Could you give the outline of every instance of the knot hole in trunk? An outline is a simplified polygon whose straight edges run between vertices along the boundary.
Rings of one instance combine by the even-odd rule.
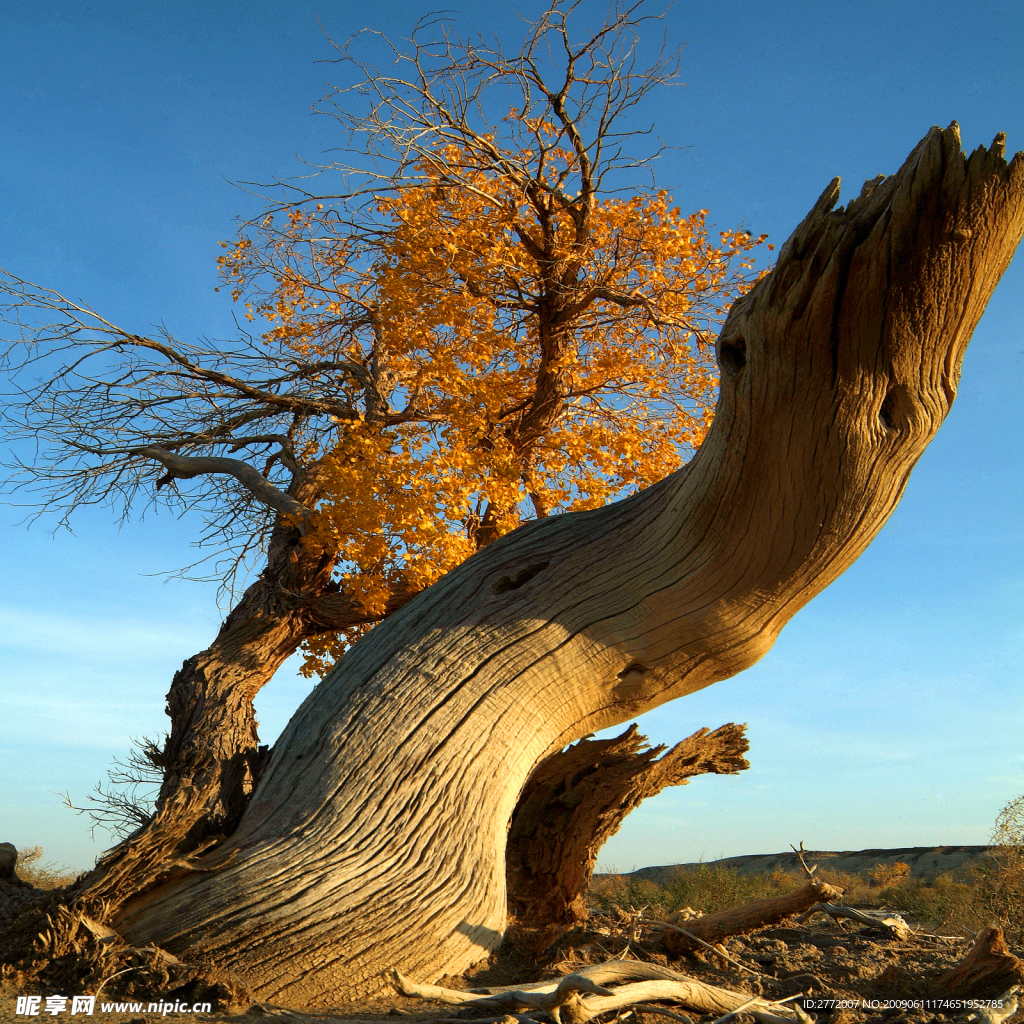
[[[887,434],[892,434],[909,426],[913,414],[912,400],[905,386],[897,384],[890,387],[883,400],[879,414],[880,422]]]
[[[721,371],[728,377],[735,377],[746,365],[746,342],[741,336],[727,340],[719,340],[717,351],[717,358]]]
[[[545,561],[519,569],[514,575],[507,575],[499,577],[491,587],[493,594],[499,594],[520,588],[527,582],[548,567],[550,563]]]
[[[623,679],[628,675],[633,673],[642,674],[646,673],[647,669],[644,665],[639,662],[632,662],[624,669],[618,673],[618,678]]]

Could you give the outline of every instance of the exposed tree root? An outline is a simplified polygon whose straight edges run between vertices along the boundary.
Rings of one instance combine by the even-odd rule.
[[[254,1001],[251,992],[235,978],[211,964],[196,962],[185,963],[156,945],[136,947],[125,942],[119,934],[74,904],[63,904],[61,891],[40,894],[42,900],[24,909],[0,936],[0,981],[7,982],[20,992],[49,994],[54,992],[87,993],[122,1000],[161,992],[166,1001],[210,1002],[217,1011],[228,1012],[247,1009]],[[89,907],[99,917],[106,917],[110,907]]]

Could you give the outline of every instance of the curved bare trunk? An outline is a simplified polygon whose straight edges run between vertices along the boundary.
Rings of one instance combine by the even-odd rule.
[[[522,787],[539,762],[575,739],[735,674],[762,657],[792,615],[847,568],[883,525],[954,398],[963,350],[1024,229],[1024,157],[1007,167],[1000,143],[963,159],[956,127],[930,132],[897,175],[871,187],[845,210],[835,210],[839,181],[832,183],[783,249],[774,272],[734,306],[718,344],[723,377],[718,413],[706,442],[689,466],[636,496],[599,510],[532,523],[483,549],[364,638],[302,705],[283,734],[235,834],[203,863],[208,870],[169,881],[125,904],[114,924],[136,943],[155,942],[181,955],[208,958],[239,974],[261,997],[292,1004],[328,1005],[379,990],[388,966],[422,979],[463,971],[499,944],[506,924],[504,849],[508,825]]]
[[[258,692],[307,638],[367,620],[365,613],[330,580],[337,554],[309,550],[297,526],[279,516],[271,534],[266,567],[230,612],[210,647],[185,661],[172,680],[165,707],[172,725],[159,762],[164,773],[154,815],[147,824],[104,856],[82,885],[83,897],[117,904],[168,873],[179,874],[189,866],[186,859],[225,838],[235,830],[266,762],[268,749],[260,746],[253,702]],[[311,508],[320,495],[319,463],[299,472],[288,494]],[[388,612],[397,609],[410,595],[394,594]]]
[[[665,753],[664,745],[645,750],[646,740],[633,724],[620,736],[606,740],[584,739],[568,749],[554,753],[539,764],[526,783],[511,820],[506,851],[506,882],[510,915],[514,920],[516,941],[539,951],[587,919],[585,897],[600,848],[639,804],[668,786],[682,785],[699,774],[734,774],[750,766],[742,756],[749,748],[742,726],[729,724],[712,731],[703,728]]]

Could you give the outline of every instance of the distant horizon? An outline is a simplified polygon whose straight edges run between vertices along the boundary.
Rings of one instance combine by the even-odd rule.
[[[909,847],[869,848],[861,850],[802,850],[805,862],[815,874],[820,867],[826,874],[869,873],[876,868],[891,863],[907,863],[910,876],[928,880],[943,872],[955,872],[980,861],[994,848],[989,845],[945,845],[932,847]],[[723,868],[736,870],[741,874],[761,874],[780,869],[803,875],[804,870],[795,852],[787,850],[774,853],[749,854],[668,864],[645,865],[628,870],[598,867],[594,873],[595,877],[639,875],[651,879],[658,879],[661,873],[678,869]],[[857,865],[858,859],[865,863]]]

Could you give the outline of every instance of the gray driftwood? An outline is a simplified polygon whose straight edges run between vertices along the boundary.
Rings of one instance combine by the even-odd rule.
[[[883,930],[893,938],[904,941],[912,934],[910,927],[901,915],[887,911],[867,910],[835,905],[825,902],[818,902],[796,920],[804,922],[817,913],[824,913],[835,919],[843,918]]]
[[[1002,139],[964,158],[954,126],[930,131],[895,176],[871,183],[844,209],[838,207],[839,181],[831,182],[781,251],[774,271],[734,305],[716,345],[723,380],[714,424],[690,464],[656,485],[607,508],[533,522],[483,549],[364,637],[301,706],[280,738],[234,835],[202,861],[213,871],[181,873],[127,901],[109,924],[134,945],[154,943],[184,958],[200,955],[239,977],[264,1001],[318,1007],[382,992],[383,972],[397,963],[421,980],[462,973],[500,944],[506,930],[505,839],[516,800],[535,766],[573,741],[740,672],[768,652],[786,621],[856,560],[896,507],[913,467],[951,408],[967,342],[1024,231],[1024,156],[1006,164]]]
[[[511,990],[485,995],[412,982],[396,971],[392,974],[394,983],[402,994],[453,1004],[506,1011],[544,1010],[558,1023],[564,1017],[575,1024],[581,1024],[602,1013],[653,1001],[670,1001],[701,1013],[723,1014],[727,1017],[742,1009],[764,1024],[800,1024],[792,1007],[745,993],[712,986],[667,968],[635,961],[611,961],[582,969],[557,981],[531,986],[526,990]],[[625,982],[612,990],[606,986]]]

